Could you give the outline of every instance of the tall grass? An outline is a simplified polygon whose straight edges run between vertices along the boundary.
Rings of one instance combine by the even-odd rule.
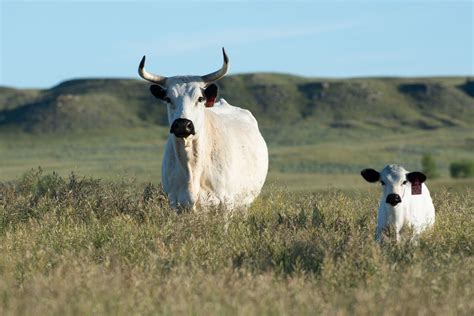
[[[296,194],[270,188],[247,212],[228,213],[220,209],[178,215],[170,209],[160,188],[150,184],[144,187],[127,181],[110,183],[72,175],[67,178],[38,171],[27,174],[18,182],[0,185],[0,314],[157,314],[302,314],[327,313],[357,314],[472,314],[474,310],[473,260],[474,228],[473,189],[458,193],[445,190],[433,193],[437,212],[437,221],[433,230],[424,234],[417,246],[405,241],[378,246],[373,239],[377,201],[377,190],[349,195],[336,191],[322,193]]]

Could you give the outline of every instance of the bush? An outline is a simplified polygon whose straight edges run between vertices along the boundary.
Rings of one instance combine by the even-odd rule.
[[[422,158],[421,165],[422,163],[422,172],[428,177],[426,178],[431,178],[431,179],[439,177],[439,173],[438,172],[436,163],[432,155],[430,154],[424,154]]]
[[[462,161],[460,162],[454,162],[450,164],[450,171],[451,177],[456,178],[467,178],[474,177],[474,161]]]

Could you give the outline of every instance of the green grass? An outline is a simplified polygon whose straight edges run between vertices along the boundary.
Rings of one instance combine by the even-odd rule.
[[[263,130],[265,137],[269,139],[270,164],[269,183],[296,189],[312,190],[333,187],[348,189],[367,185],[359,176],[360,170],[369,167],[380,169],[389,163],[400,163],[410,170],[421,170],[421,159],[424,154],[429,153],[433,156],[441,175],[441,181],[449,181],[449,164],[454,161],[474,159],[472,129],[464,128],[447,128],[431,131],[401,131],[393,133],[387,131],[335,130],[323,130],[308,137],[306,145],[289,144],[273,141],[271,131]],[[164,144],[168,133],[167,128],[155,127],[139,129],[122,129],[68,133],[63,135],[53,134],[37,135],[25,133],[3,133],[0,139],[0,181],[11,181],[17,179],[26,171],[40,166],[47,171],[54,171],[65,177],[72,171],[79,175],[114,180],[129,177],[140,183],[152,182],[159,183]],[[288,135],[292,135],[289,128]]]
[[[468,128],[421,131],[380,132],[376,134],[361,130],[323,130],[304,145],[270,140],[270,172],[261,195],[248,212],[228,214],[225,210],[216,209],[205,212],[177,215],[169,208],[165,197],[159,188],[161,159],[167,128],[110,130],[37,135],[25,133],[2,133],[0,146],[0,315],[32,314],[231,314],[250,315],[273,314],[466,314],[474,313],[473,303],[474,179],[453,180],[447,177],[449,161],[472,158],[472,137]],[[410,168],[418,168],[424,152],[431,152],[443,177],[427,181],[438,213],[435,229],[423,235],[417,247],[408,243],[377,245],[373,239],[380,188],[365,182],[358,174],[361,167],[371,166],[379,169],[387,162],[399,162]]]
[[[31,172],[14,184],[0,184],[0,314],[119,314],[232,314],[250,315],[273,314],[457,314],[468,315],[474,312],[473,295],[474,259],[474,192],[471,187],[461,192],[439,189],[432,193],[437,211],[437,221],[433,230],[423,235],[417,247],[404,240],[399,244],[387,243],[380,247],[373,240],[378,189],[370,187],[361,192],[344,193],[337,190],[315,193],[292,193],[269,186],[248,212],[228,214],[220,209],[177,215],[169,208],[159,187],[140,185],[127,180],[110,182],[72,176],[68,178],[45,172]]]

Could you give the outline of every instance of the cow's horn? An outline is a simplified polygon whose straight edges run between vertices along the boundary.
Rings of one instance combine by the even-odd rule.
[[[157,84],[159,85],[163,85],[166,83],[167,77],[165,77],[157,75],[152,74],[148,72],[144,69],[145,61],[145,57],[144,55],[139,65],[138,72],[141,77],[146,80]]]
[[[203,81],[207,83],[216,81],[221,78],[227,73],[229,60],[224,48],[222,48],[224,62],[222,67],[218,71],[205,75],[201,77]]]

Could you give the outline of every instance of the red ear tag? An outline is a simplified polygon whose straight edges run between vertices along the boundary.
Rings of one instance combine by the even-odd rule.
[[[216,97],[215,99],[215,97],[210,97],[212,98],[208,98],[205,104],[206,107],[213,107],[215,102]]]
[[[412,183],[411,186],[412,195],[418,195],[422,194],[422,183],[418,181],[416,181]]]

